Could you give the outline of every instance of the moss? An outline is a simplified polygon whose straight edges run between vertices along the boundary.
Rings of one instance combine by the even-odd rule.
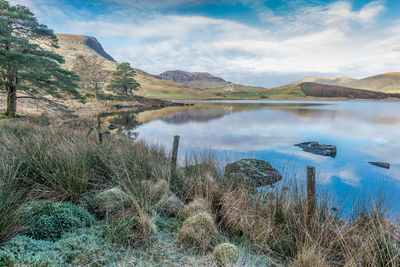
[[[68,203],[37,202],[31,202],[22,208],[21,213],[21,220],[25,228],[25,235],[26,235],[35,239],[40,240],[54,241],[60,239],[64,233],[74,231],[81,228],[88,227],[96,223],[95,219],[88,211],[81,207]]]
[[[238,249],[235,245],[228,243],[224,243],[215,247],[213,253],[214,259],[217,265],[220,266],[228,266],[234,264],[238,261],[239,256]]]
[[[204,251],[210,248],[219,238],[219,234],[212,217],[206,213],[199,213],[185,220],[182,225],[178,232],[178,238],[180,242],[184,244],[200,251]]]
[[[179,216],[180,217],[184,220],[188,219],[188,218],[200,213],[206,212],[206,214],[210,210],[209,206],[205,200],[201,199],[196,199],[184,207]]]

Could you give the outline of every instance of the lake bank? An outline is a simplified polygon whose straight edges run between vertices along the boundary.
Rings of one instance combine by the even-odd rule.
[[[11,209],[0,210],[2,218],[16,218],[0,230],[2,259],[9,260],[15,264],[42,264],[57,265],[61,261],[65,264],[90,264],[96,262],[121,265],[138,264],[148,265],[181,263],[192,265],[216,265],[213,249],[216,245],[229,242],[237,246],[239,256],[238,263],[247,266],[283,266],[367,264],[384,265],[391,262],[397,265],[398,241],[399,228],[385,219],[386,213],[377,206],[367,202],[356,204],[354,215],[344,222],[335,215],[341,210],[332,211],[330,206],[325,205],[329,200],[323,191],[318,191],[319,204],[314,219],[305,221],[306,206],[301,184],[286,176],[288,189],[276,189],[264,194],[255,194],[253,188],[228,182],[217,172],[212,157],[189,158],[186,163],[173,174],[169,155],[164,150],[123,137],[107,139],[100,148],[94,135],[85,140],[86,132],[68,127],[39,126],[29,122],[17,121],[2,122],[0,134],[2,171],[9,170],[9,175],[2,175],[3,180],[0,184],[0,200],[13,205]],[[32,200],[59,202],[70,201],[82,208],[86,208],[95,218],[90,227],[83,225],[61,234],[56,240],[44,241],[40,238],[50,238],[53,231],[59,231],[57,227],[49,229],[37,224],[33,227],[29,221],[19,221],[18,210]],[[163,213],[175,202],[165,202],[172,193],[184,203],[183,207],[170,213]],[[107,193],[119,192],[110,199],[104,199],[107,206],[95,204]],[[203,217],[216,235],[194,222]],[[10,242],[11,236],[4,238],[4,233],[24,234],[28,237],[18,237]],[[17,255],[12,252],[22,244],[29,244],[29,248],[20,250]],[[40,231],[43,237],[33,236],[26,229]],[[29,253],[32,249],[40,252],[36,258]],[[136,227],[135,218],[142,222]],[[108,207],[108,213],[104,213],[103,207]],[[18,201],[14,201],[16,196],[22,196]],[[188,165],[198,167],[183,168]],[[71,207],[64,212],[76,209]],[[66,243],[75,245],[66,247]]]

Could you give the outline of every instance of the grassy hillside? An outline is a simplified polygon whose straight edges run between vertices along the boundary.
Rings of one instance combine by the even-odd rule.
[[[337,86],[320,84],[316,83],[303,83],[299,85],[301,89],[305,95],[315,97],[324,97],[328,98],[337,97],[341,98],[362,99],[379,99],[396,98],[400,98],[400,94],[390,94],[381,92],[365,90],[357,89],[346,87]]]
[[[299,84],[303,81],[332,85],[343,84],[346,90],[341,89],[340,97],[346,97],[349,95],[347,91],[352,87],[393,93],[400,92],[400,73],[389,73],[358,80],[346,77],[340,78],[307,78],[301,81],[297,81],[295,85],[284,86],[270,89],[233,84],[219,81],[220,78],[210,79],[203,79],[190,81],[186,84],[177,83],[169,80],[165,80],[136,68],[137,74],[136,80],[141,84],[141,88],[136,94],[147,97],[167,99],[285,99],[319,97],[332,97],[321,93],[317,95],[304,90]],[[60,48],[54,50],[66,58],[65,68],[72,69],[76,62],[78,56],[94,56],[104,59],[105,69],[110,72],[114,71],[118,63],[114,61],[112,57],[105,52],[95,38],[86,36],[67,34],[58,34]],[[373,97],[371,95],[366,98],[386,98],[381,96],[376,95]],[[356,98],[361,95],[359,92],[351,94]],[[325,88],[324,90],[332,91],[332,88]]]
[[[180,99],[191,98],[210,98],[215,95],[208,93],[203,90],[186,87],[180,84],[158,78],[154,75],[149,74],[136,68],[137,74],[136,80],[141,84],[141,90],[136,94],[144,96],[160,98],[167,98],[171,99],[176,98]],[[66,69],[72,69],[77,62],[77,57],[81,55],[86,56],[94,56],[105,60],[104,63],[105,69],[111,72],[115,70],[118,63],[111,60],[105,55],[99,51],[95,45],[89,46],[88,41],[93,39],[92,37],[82,36],[83,35],[63,34],[57,34],[60,48],[56,49],[51,49],[64,57],[66,61],[65,66]]]
[[[400,93],[400,72],[392,72],[390,73],[386,73],[374,76],[361,79],[355,79],[348,77],[308,77],[297,81],[292,84],[296,85],[307,82],[317,83],[320,84],[340,86],[358,89],[360,89],[390,93]]]
[[[374,76],[365,78],[363,79],[353,81],[346,84],[347,86],[355,88],[363,89],[380,91],[390,93],[400,93],[400,72],[394,72],[390,73],[387,73]]]

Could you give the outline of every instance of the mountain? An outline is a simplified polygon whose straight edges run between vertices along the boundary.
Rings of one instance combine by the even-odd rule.
[[[348,77],[308,77],[297,81],[292,84],[300,84],[306,82],[310,82],[328,85],[332,85],[348,87],[352,88],[384,92],[389,93],[400,93],[400,72],[389,72],[391,73],[386,73],[361,79],[356,79]]]
[[[216,77],[208,73],[204,72],[189,72],[178,70],[173,71],[167,71],[157,76],[161,78],[161,79],[168,80],[185,85],[190,87],[208,90],[218,90],[227,89],[232,90],[234,86],[232,83],[226,81],[220,77]]]
[[[95,37],[70,34],[56,34],[59,40],[59,48],[55,49],[42,44],[45,48],[53,51],[63,56],[66,61],[64,65],[65,68],[71,70],[77,62],[77,57],[81,55],[84,56],[93,56],[104,60],[104,69],[110,72],[110,73],[115,70],[118,63],[114,60],[112,56],[107,53]],[[140,83],[141,87],[137,94],[143,96],[159,98],[174,98],[178,99],[187,98],[211,98],[216,96],[203,90],[188,87],[179,83],[161,79],[154,75],[148,73],[139,69],[135,69],[137,73],[136,80]]]

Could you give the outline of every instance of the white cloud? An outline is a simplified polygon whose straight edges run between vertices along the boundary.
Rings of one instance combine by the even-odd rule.
[[[134,66],[156,74],[171,69],[182,69],[190,71],[207,71],[238,83],[270,87],[290,82],[306,75],[343,75],[361,77],[388,71],[395,71],[400,59],[399,26],[390,25],[383,27],[376,22],[379,15],[385,9],[381,1],[373,1],[356,11],[349,2],[339,1],[325,5],[311,6],[299,8],[292,12],[278,16],[259,1],[237,0],[255,10],[256,14],[273,24],[263,24],[258,27],[247,25],[233,20],[212,18],[203,16],[188,16],[154,13],[141,16],[133,16],[129,8],[95,18],[90,20],[75,16],[65,19],[62,24],[57,24],[56,30],[80,34],[92,35],[98,38],[113,57],[120,61],[130,61]],[[156,8],[155,2],[165,6],[182,4],[184,0],[152,1],[109,0],[116,2],[135,5],[141,8]],[[44,13],[46,9],[41,4],[46,0],[13,0],[13,2],[24,2],[35,10],[39,10],[38,17],[50,20]],[[198,1],[192,0],[185,4],[196,5]]]

